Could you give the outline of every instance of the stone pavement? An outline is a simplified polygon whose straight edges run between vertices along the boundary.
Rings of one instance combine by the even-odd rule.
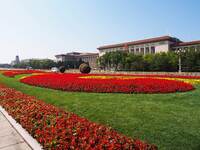
[[[31,150],[31,149],[24,139],[22,137],[13,127],[10,123],[0,111],[0,150]]]

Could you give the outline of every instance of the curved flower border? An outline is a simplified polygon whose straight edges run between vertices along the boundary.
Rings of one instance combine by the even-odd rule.
[[[3,75],[9,77],[15,77],[16,75],[27,74],[40,73],[45,73],[43,71],[35,70],[10,70],[8,71],[3,71]]]
[[[95,75],[70,74],[62,74],[50,73],[46,73],[46,74],[27,77],[20,80],[20,82],[31,85],[48,88],[66,91],[79,92],[86,92],[109,93],[162,93],[183,92],[193,90],[194,88],[191,84],[180,81],[157,78],[149,77],[137,77],[133,76],[133,78],[127,79],[122,79],[118,76],[113,76],[116,78],[110,78],[110,75],[108,75],[107,74],[108,78],[103,78],[104,79],[99,78],[94,78]],[[95,76],[97,77],[101,77],[101,75],[97,75]],[[104,77],[106,77],[106,75],[104,75]],[[125,78],[127,77],[126,75]]]
[[[10,88],[0,85],[0,105],[4,107],[9,114],[18,122],[42,145],[44,149],[80,149],[97,150],[108,149],[117,150],[121,149],[126,150],[157,150],[157,146],[148,144],[137,139],[132,139],[118,133],[109,127],[99,124],[91,122],[89,120],[80,117],[75,114],[61,110],[52,105],[43,102],[33,97],[24,94],[20,92]]]

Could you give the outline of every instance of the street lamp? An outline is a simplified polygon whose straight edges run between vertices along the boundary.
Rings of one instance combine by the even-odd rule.
[[[178,60],[178,64],[179,68],[178,72],[181,73],[182,71],[182,63],[181,56],[183,52],[184,54],[185,50],[183,48],[179,48],[175,50],[175,53],[178,54],[178,58],[179,56]]]

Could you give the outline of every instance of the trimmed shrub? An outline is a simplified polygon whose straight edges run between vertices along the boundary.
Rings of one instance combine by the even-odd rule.
[[[59,67],[59,71],[62,73],[64,73],[66,69],[64,66],[60,66],[62,67]]]
[[[90,73],[91,69],[89,65],[85,63],[82,63],[79,67],[80,72],[86,74]]]

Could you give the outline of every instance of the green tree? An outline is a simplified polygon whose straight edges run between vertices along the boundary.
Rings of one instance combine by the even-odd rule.
[[[168,52],[164,52],[153,54],[141,55],[130,53],[121,52],[117,51],[118,52],[109,52],[102,56],[98,59],[99,63],[100,66],[104,69],[109,69],[113,68],[116,70],[120,69],[123,70],[146,71],[168,71],[166,72],[173,71],[178,71],[178,55],[174,52],[172,51]],[[200,47],[199,45],[199,49],[190,49],[181,55],[182,59],[182,64],[186,71],[200,71]]]

